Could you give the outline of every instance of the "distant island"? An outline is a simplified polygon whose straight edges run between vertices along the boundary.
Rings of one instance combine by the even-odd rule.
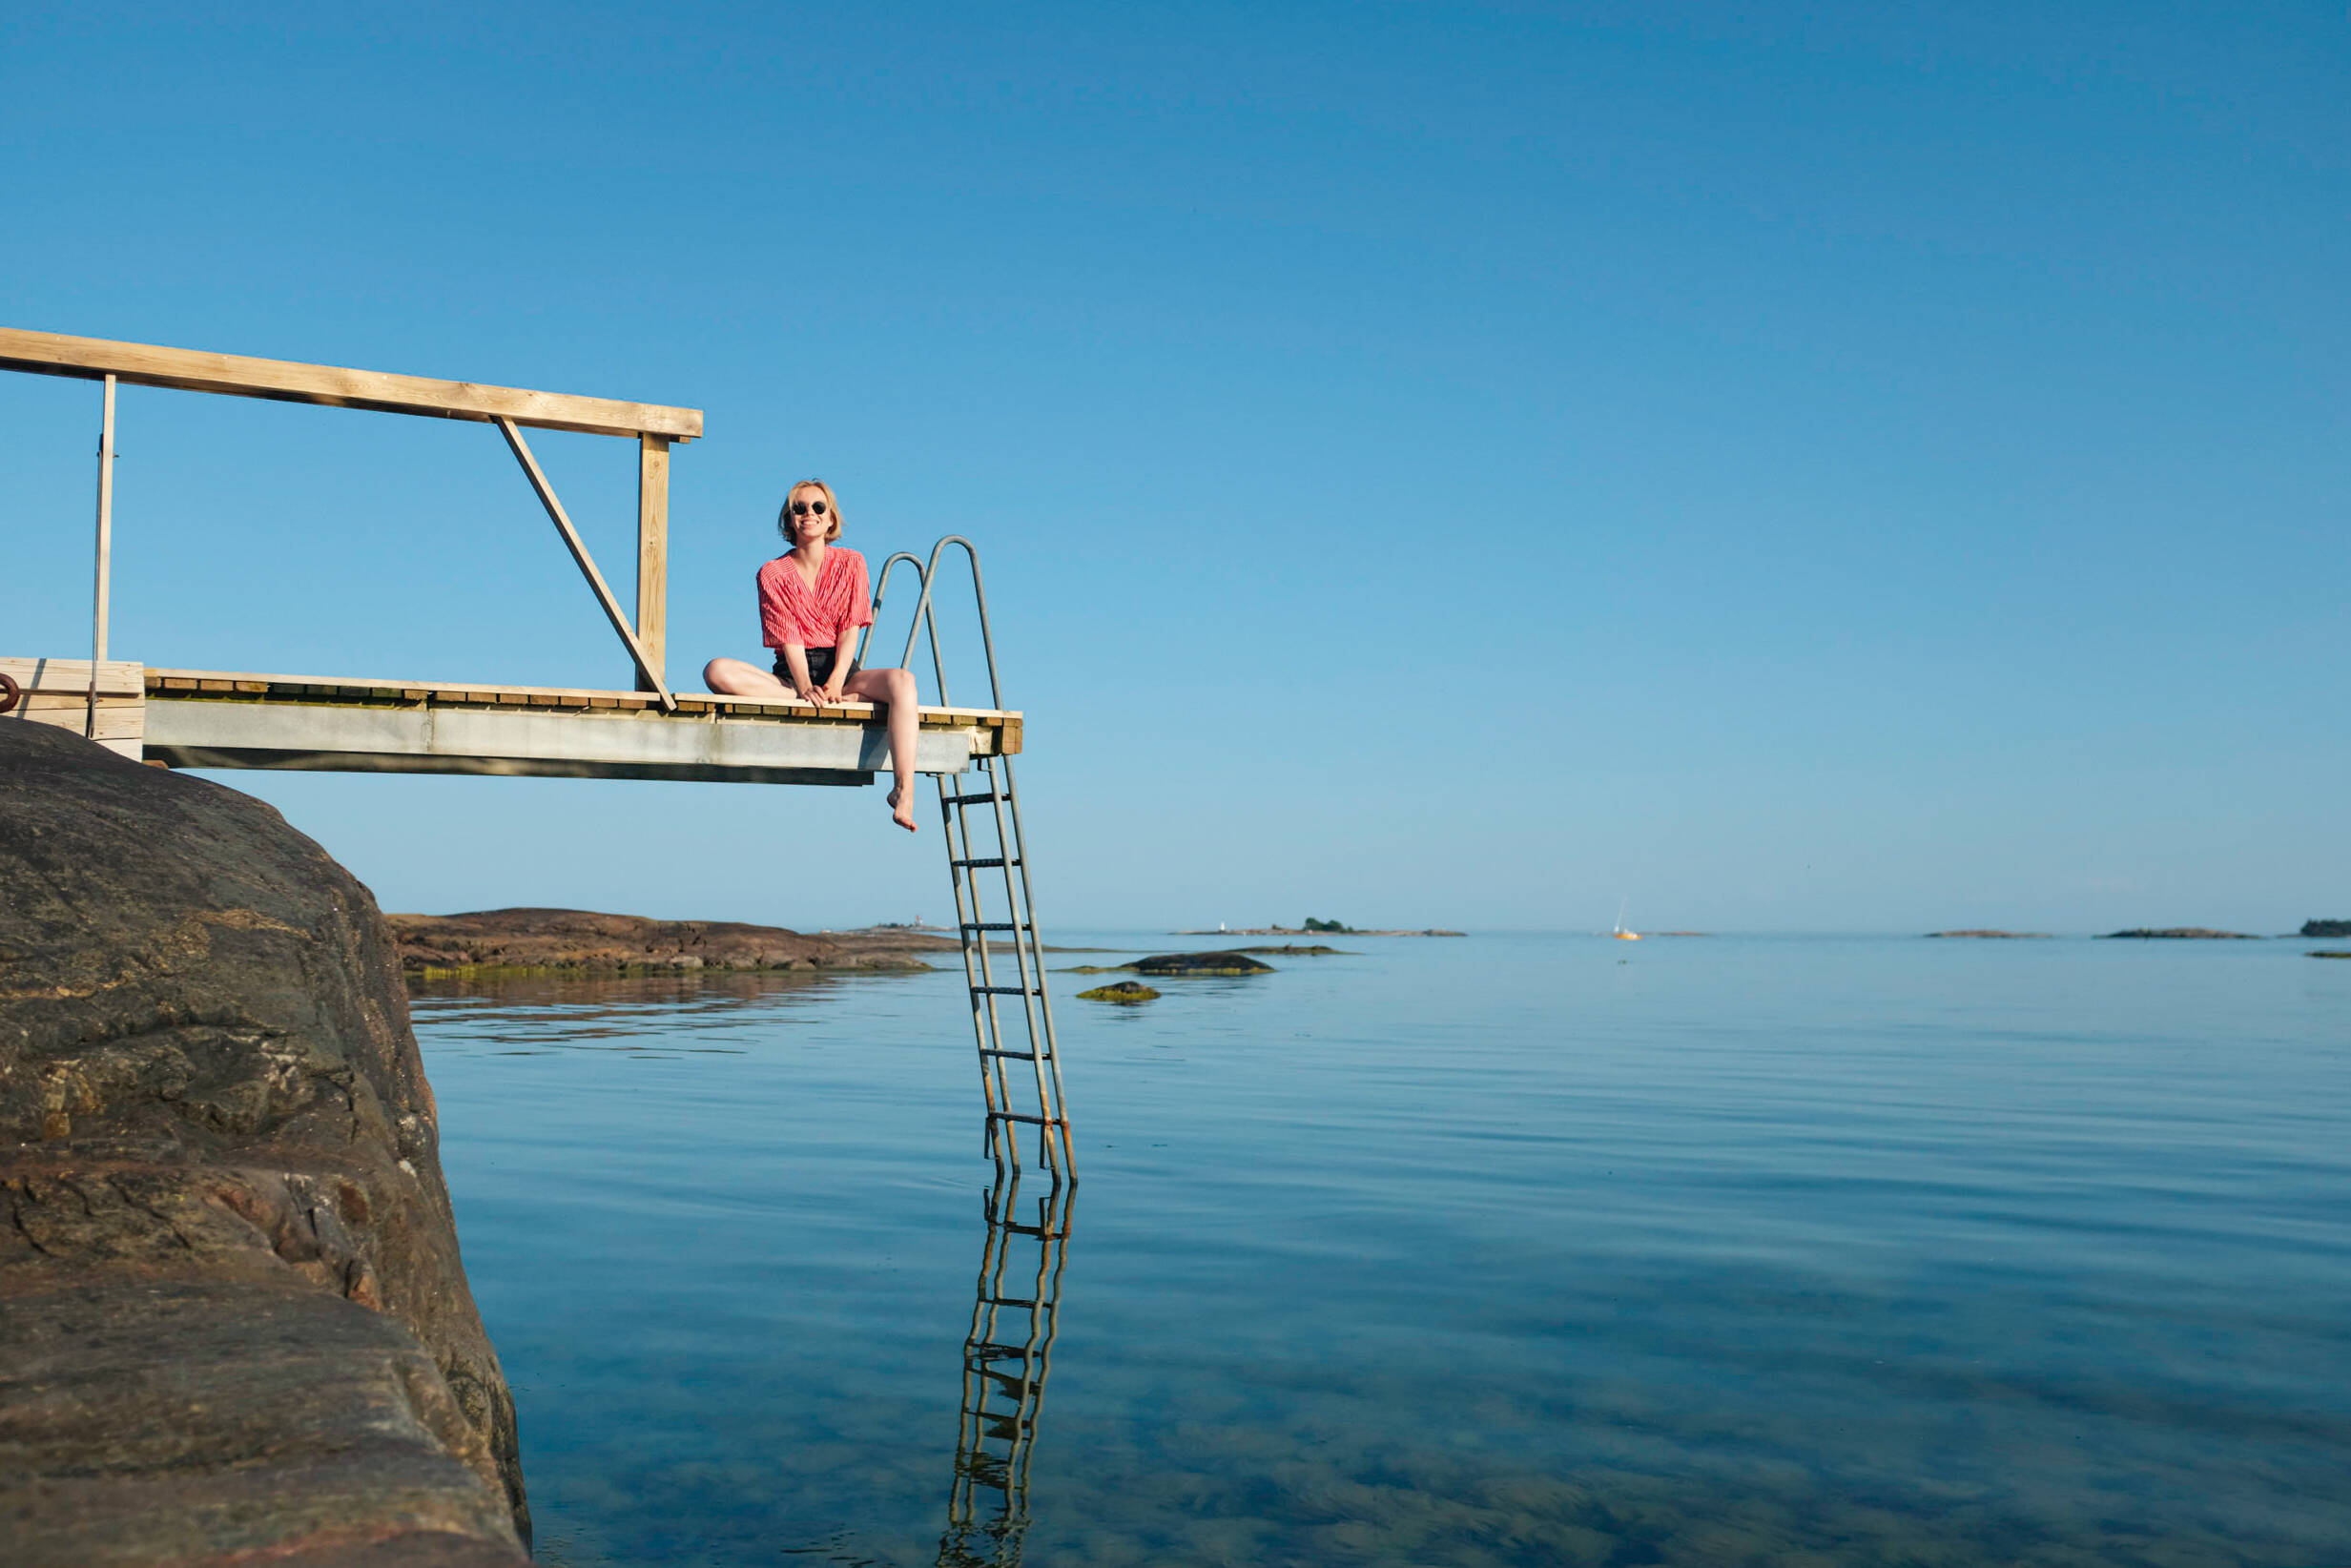
[[[2103,939],[2262,939],[2253,935],[2200,927],[2176,928],[2134,928],[2108,934]]]
[[[2051,933],[2017,932],[1996,929],[1955,929],[1926,934],[1931,939],[2052,939]],[[2144,935],[2148,933],[2123,933],[2117,935]]]
[[[1434,928],[1416,930],[1372,929],[1354,928],[1338,921],[1308,917],[1300,927],[1290,928],[1275,925],[1260,928],[1242,928],[1208,930],[1179,930],[1170,934],[1181,936],[1291,937],[1310,935],[1341,935],[1370,937],[1465,937],[1462,931]]]
[[[2304,938],[2351,938],[2351,919],[2311,919],[2305,921],[2298,935]]]

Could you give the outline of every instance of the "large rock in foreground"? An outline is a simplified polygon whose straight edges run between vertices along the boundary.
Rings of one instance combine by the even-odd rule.
[[[783,928],[722,921],[662,921],[640,917],[565,909],[515,908],[443,916],[394,914],[387,917],[403,965],[412,972],[608,972],[729,970],[918,969],[928,967],[909,950],[954,950],[955,941],[909,934],[895,941],[860,940],[865,932],[814,938]]]
[[[59,728],[0,725],[0,1539],[9,1564],[522,1564],[527,1530],[511,1398],[464,1280],[438,1152],[435,1115],[384,926],[366,890],[267,805],[218,786],[131,763]]]

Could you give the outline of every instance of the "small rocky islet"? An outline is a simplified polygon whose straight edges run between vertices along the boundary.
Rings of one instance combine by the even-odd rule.
[[[2258,935],[2214,928],[2191,927],[2135,927],[2104,934],[2097,939],[2171,940],[2262,940]],[[2052,939],[2052,934],[1969,927],[1927,933],[1929,939]],[[2304,939],[2351,937],[2351,919],[2315,918],[2306,920],[2295,935]],[[2308,955],[2319,958],[2351,958],[2351,953],[2325,951]]]
[[[390,914],[384,917],[396,941],[402,968],[412,977],[433,979],[575,974],[595,975],[731,971],[754,972],[918,970],[929,967],[920,954],[957,951],[955,939],[904,927],[881,927],[812,936],[784,928],[718,920],[666,920],[592,911],[526,907],[445,915]]]
[[[2170,928],[2132,928],[2106,934],[2102,939],[2115,939],[2261,940],[2255,935],[2202,927],[2174,927]]]
[[[1998,929],[1954,929],[1927,933],[1928,939],[2051,939],[2051,933],[2020,932]]]
[[[1466,936],[1466,932],[1442,928],[1406,929],[1381,929],[1354,928],[1333,920],[1323,920],[1310,917],[1299,928],[1283,927],[1277,924],[1260,928],[1239,928],[1209,930],[1180,930],[1170,934],[1181,936],[1288,937],[1320,935],[1341,935],[1360,937],[1438,937],[1458,938]]]
[[[1131,972],[1157,978],[1229,977],[1274,973],[1274,968],[1238,950],[1189,952],[1155,955],[1119,965],[1078,965],[1062,972],[1083,974],[1103,974]]]

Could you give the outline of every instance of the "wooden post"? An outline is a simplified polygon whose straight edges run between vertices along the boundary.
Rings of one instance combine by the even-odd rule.
[[[636,689],[653,691],[665,680],[667,534],[669,516],[670,437],[646,432],[640,435],[638,544],[635,633],[650,666],[650,680],[640,671]]]
[[[94,739],[96,731],[98,667],[107,659],[111,588],[111,531],[113,447],[117,383],[114,374],[104,376],[101,438],[98,450],[93,660],[84,734]]]

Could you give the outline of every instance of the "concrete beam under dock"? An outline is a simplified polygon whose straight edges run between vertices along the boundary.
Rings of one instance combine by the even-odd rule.
[[[101,684],[119,706],[109,712],[115,749],[175,767],[607,777],[777,784],[863,785],[890,766],[880,711],[861,702],[822,709],[795,701],[682,694],[673,713],[644,692],[158,670],[107,665]],[[960,774],[978,757],[1020,751],[1022,718],[1017,712],[925,707],[918,732],[917,770],[927,774]],[[43,698],[38,712],[28,706],[19,716],[81,730],[87,713],[67,699],[88,690],[87,662],[7,660]]]

